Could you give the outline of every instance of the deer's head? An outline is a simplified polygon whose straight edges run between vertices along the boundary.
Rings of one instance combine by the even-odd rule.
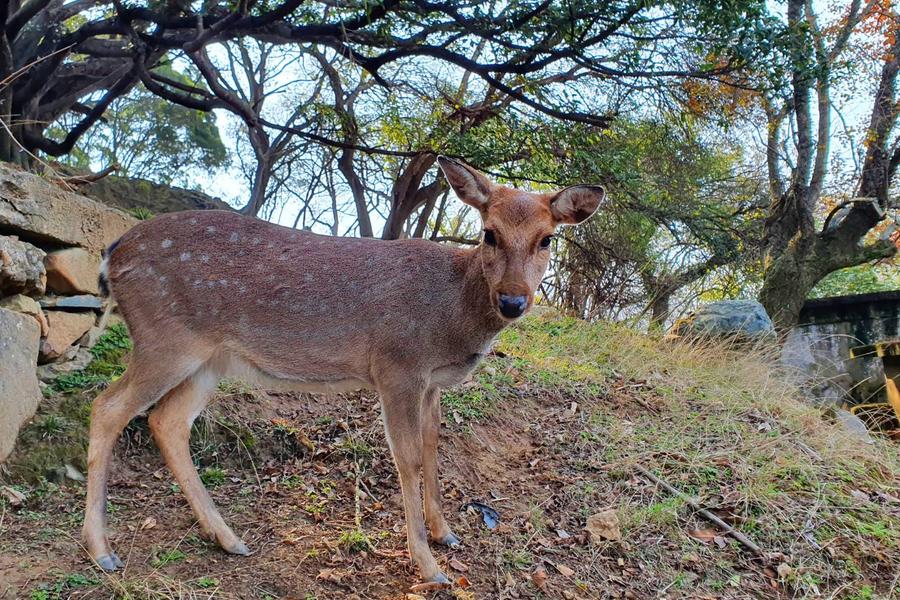
[[[532,193],[495,184],[477,170],[451,159],[439,157],[438,162],[452,188],[461,200],[479,210],[483,224],[483,238],[478,248],[492,304],[503,318],[511,320],[522,316],[533,304],[534,294],[542,279],[549,263],[551,241],[557,227],[561,225],[575,225],[590,218],[605,199],[603,187],[591,185],[575,185],[554,193]]]

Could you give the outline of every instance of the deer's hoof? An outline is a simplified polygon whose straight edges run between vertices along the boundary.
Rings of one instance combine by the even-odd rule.
[[[223,548],[227,553],[236,555],[247,556],[251,554],[250,550],[247,546],[242,540],[238,539],[237,541],[223,546]]]
[[[444,573],[439,572],[428,581],[431,583],[435,583],[443,585],[451,585],[452,583],[448,577]]]
[[[115,569],[124,567],[124,564],[121,560],[115,553],[113,553],[106,555],[101,555],[95,559],[96,563],[105,571],[111,572],[117,570]]]
[[[451,532],[436,541],[438,543],[453,549],[459,548],[461,545],[461,541],[456,535]]]

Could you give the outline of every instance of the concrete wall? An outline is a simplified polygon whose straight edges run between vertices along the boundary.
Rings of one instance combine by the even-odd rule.
[[[900,338],[900,291],[826,298],[807,301],[801,313],[799,323],[789,334],[782,355],[783,363],[800,378],[809,379],[816,400],[825,403],[840,404],[845,401],[852,403],[884,400],[884,375],[881,360],[877,358],[850,359],[850,348],[884,340]]]

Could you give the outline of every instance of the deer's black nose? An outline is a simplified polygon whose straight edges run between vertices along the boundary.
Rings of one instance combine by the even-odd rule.
[[[510,319],[520,317],[525,311],[527,304],[527,300],[526,296],[513,296],[504,294],[500,294],[499,299],[499,308],[502,315]]]

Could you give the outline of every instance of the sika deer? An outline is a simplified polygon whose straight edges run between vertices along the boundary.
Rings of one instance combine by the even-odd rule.
[[[579,223],[590,217],[605,198],[602,187],[574,185],[555,194],[530,193],[493,184],[484,175],[463,164],[441,157],[438,164],[461,200],[479,210],[484,226],[483,242],[471,250],[419,240],[382,241],[322,236],[298,231],[221,210],[168,214],[139,224],[108,249],[100,280],[113,294],[133,340],[133,353],[126,373],[96,398],[93,406],[88,461],[88,484],[83,539],[93,559],[107,571],[123,565],[105,536],[107,480],[112,449],[123,428],[138,413],[153,407],[148,420],[159,449],[186,497],[204,533],[229,553],[248,554],[248,548],[222,519],[193,466],[188,445],[192,422],[206,405],[220,378],[228,376],[256,380],[267,386],[327,392],[367,387],[380,393],[387,440],[398,469],[406,518],[409,553],[427,581],[448,581],[429,550],[426,527],[433,541],[454,547],[460,543],[442,514],[437,463],[441,388],[460,383],[479,362],[500,330],[528,310],[548,264],[550,241],[557,225]],[[419,482],[424,479],[424,514]]]

